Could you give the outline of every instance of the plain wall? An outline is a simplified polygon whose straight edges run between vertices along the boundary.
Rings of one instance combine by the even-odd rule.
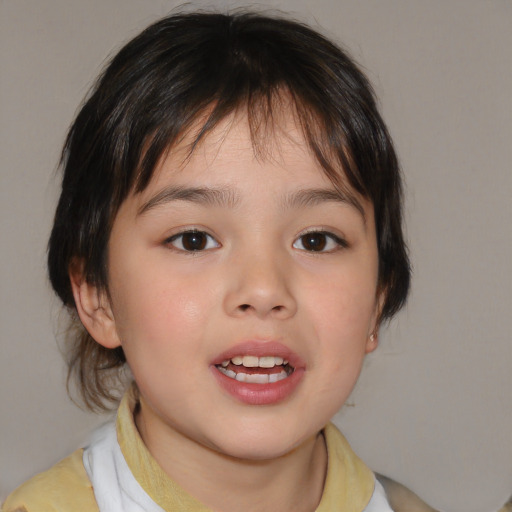
[[[382,332],[380,348],[367,359],[362,377],[348,404],[335,419],[361,457],[374,469],[405,483],[435,507],[452,512],[490,512],[498,509],[512,491],[512,275],[512,171],[512,2],[508,0],[315,0],[278,0],[254,5],[278,7],[314,25],[346,46],[367,72],[380,99],[384,116],[397,145],[406,180],[407,229],[414,272],[412,293],[406,309]],[[64,136],[78,106],[106,57],[150,22],[170,11],[177,2],[158,0],[0,0],[0,84],[1,118],[0,139],[1,215],[0,468],[0,498],[24,480],[81,446],[92,427],[106,419],[82,412],[66,397],[65,370],[54,336],[64,325],[59,305],[49,289],[45,272],[45,251],[59,185],[55,170]],[[242,6],[245,2],[194,2],[196,6]]]

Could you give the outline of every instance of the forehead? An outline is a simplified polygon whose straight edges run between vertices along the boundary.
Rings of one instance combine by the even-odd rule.
[[[342,202],[358,211],[364,221],[371,206],[366,199],[360,197],[346,185],[343,172],[339,171],[339,179],[335,181],[329,178],[309,148],[301,128],[293,116],[284,117],[256,137],[246,117],[238,114],[229,116],[220,122],[197,143],[197,131],[203,127],[200,123],[186,134],[179,143],[168,149],[161,159],[148,186],[140,193],[131,196],[128,201],[137,208],[138,215],[175,200],[184,200],[203,204],[220,205],[232,207],[252,196],[261,197],[264,202],[272,201],[282,208],[309,206],[325,202]]]
[[[302,176],[314,176],[328,185],[342,188],[345,192],[354,193],[350,188],[341,165],[335,161],[334,155],[330,163],[336,170],[336,179],[329,178],[310,148],[300,122],[291,110],[284,107],[275,110],[269,118],[262,118],[256,123],[243,110],[230,114],[215,124],[213,128],[204,133],[206,114],[194,123],[177,142],[167,148],[156,165],[152,177],[147,188],[149,193],[167,180],[189,181],[200,175],[202,179],[218,180],[224,178],[228,181],[240,182],[243,178],[245,167],[250,167],[251,171],[272,167],[281,178],[298,182]],[[233,168],[239,171],[233,174]]]

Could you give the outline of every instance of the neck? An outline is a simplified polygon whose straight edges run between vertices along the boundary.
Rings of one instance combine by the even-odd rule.
[[[154,428],[148,431],[143,413],[136,416],[136,425],[147,448],[166,474],[183,488],[192,496],[213,510],[221,512],[231,512],[243,510],[247,512],[265,512],[272,510],[303,512],[311,512],[316,509],[322,495],[327,466],[327,455],[325,441],[321,433],[308,439],[292,451],[282,456],[266,460],[249,460],[230,457],[200,444],[163,424],[159,430]]]

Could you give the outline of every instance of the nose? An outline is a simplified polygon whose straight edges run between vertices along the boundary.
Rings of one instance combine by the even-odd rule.
[[[229,315],[242,317],[246,315],[253,315],[261,319],[267,318],[286,319],[294,316],[297,310],[297,303],[293,292],[290,287],[293,280],[291,265],[284,257],[280,256],[274,251],[265,252],[260,250],[250,255],[242,254],[235,256],[228,269],[228,288],[225,299],[225,308]]]

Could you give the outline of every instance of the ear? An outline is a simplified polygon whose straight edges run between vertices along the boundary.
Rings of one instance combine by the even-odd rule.
[[[69,272],[69,276],[77,312],[82,323],[94,340],[106,348],[112,349],[122,345],[117,333],[115,320],[109,300],[106,291],[100,290],[94,285],[90,284],[85,278],[83,274],[83,264],[80,262],[74,262],[70,265]]]
[[[383,309],[384,303],[386,296],[385,292],[381,291],[382,292],[378,292],[374,313],[373,313],[367,338],[365,348],[365,353],[367,354],[373,352],[378,346],[378,336],[380,325],[382,309]]]

